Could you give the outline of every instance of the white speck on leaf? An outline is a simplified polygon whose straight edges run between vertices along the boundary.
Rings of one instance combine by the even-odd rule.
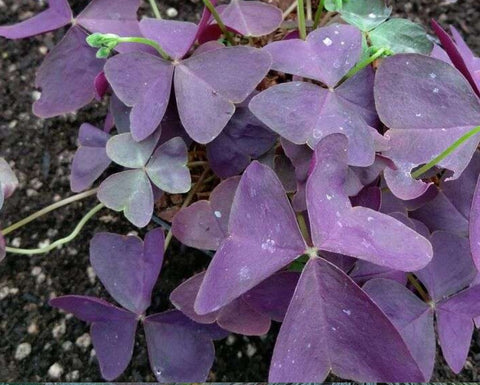
[[[434,73],[430,73],[429,77],[430,75],[430,78],[434,79],[438,76]]]
[[[327,46],[331,46],[333,42],[329,37],[326,37],[323,41],[324,45]]]
[[[222,216],[221,212],[219,211],[215,211],[214,214],[217,218],[221,218]]]
[[[342,311],[344,311],[342,312],[349,316],[351,315],[351,311],[347,309],[343,309]]]
[[[332,200],[333,196],[333,195],[326,194],[327,201],[328,200]]]

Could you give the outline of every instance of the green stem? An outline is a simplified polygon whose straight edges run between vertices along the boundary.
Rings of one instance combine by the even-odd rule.
[[[318,27],[320,23],[324,8],[325,0],[320,0],[318,7],[316,11],[314,19],[313,28],[314,29],[318,28]]]
[[[418,179],[422,175],[434,167],[453,152],[461,145],[469,139],[480,132],[480,126],[478,126],[473,129],[465,134],[457,140],[449,147],[439,155],[433,159],[428,163],[411,174],[414,179]]]
[[[301,232],[304,238],[308,245],[311,245],[312,243],[310,237],[309,230],[308,232],[308,227],[306,223],[305,218],[302,213],[297,213],[296,216],[297,221]]]
[[[203,0],[204,5],[205,5],[212,15],[213,16],[222,32],[232,46],[233,45],[235,44],[232,35],[223,22],[218,12],[215,7],[211,2],[210,0]]]
[[[105,207],[104,204],[100,203],[88,212],[80,221],[75,228],[71,234],[64,238],[62,238],[43,248],[35,249],[21,249],[6,247],[6,251],[9,253],[28,255],[41,254],[47,253],[52,250],[62,245],[70,242],[77,237],[80,232],[87,222],[100,210]]]
[[[148,45],[152,47],[157,50],[162,57],[166,60],[171,60],[170,56],[168,55],[158,43],[152,40],[144,38],[138,37],[119,37],[118,39],[118,43],[136,43]]]
[[[3,235],[7,235],[17,229],[22,227],[40,217],[50,212],[74,202],[78,201],[96,194],[98,189],[92,189],[76,195],[75,195],[60,201],[48,206],[29,216],[21,220],[2,230],[0,230]]]
[[[161,14],[158,7],[156,3],[156,0],[149,0],[150,5],[154,14],[157,19],[162,19]]]
[[[342,82],[352,77],[372,63],[383,55],[388,52],[388,49],[384,48],[382,48],[377,51],[371,56],[363,60],[350,70],[341,82]]]
[[[305,40],[307,35],[306,30],[305,12],[304,5],[304,1],[302,0],[298,0],[297,3],[297,18],[298,22],[299,34],[301,39]]]
[[[428,303],[430,300],[430,298],[426,291],[425,291],[416,278],[413,274],[410,273],[406,275],[410,283],[412,284],[424,301]]]

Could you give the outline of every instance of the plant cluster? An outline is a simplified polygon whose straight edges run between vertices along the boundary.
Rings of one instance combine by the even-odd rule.
[[[391,18],[392,9],[382,0],[322,0],[314,10],[310,1],[297,0],[297,25],[286,22],[281,10],[260,1],[232,0],[226,5],[204,0],[205,9],[199,24],[161,19],[154,1],[149,1],[157,18],[137,18],[140,0],[92,0],[75,18],[66,0],[50,0],[48,10],[18,24],[0,27],[0,36],[12,39],[28,37],[70,25],[63,39],[52,49],[37,72],[36,86],[42,93],[32,110],[44,119],[81,109],[95,98],[108,101],[109,111],[102,128],[82,123],[71,171],[71,189],[77,194],[2,230],[0,234],[0,259],[7,253],[28,254],[44,253],[72,240],[88,220],[105,207],[123,214],[138,229],[151,224],[156,200],[170,195],[188,193],[171,221],[138,237],[104,233],[95,234],[90,244],[90,262],[98,277],[119,306],[91,297],[68,295],[52,299],[50,304],[90,323],[92,339],[104,379],[113,380],[122,374],[131,359],[137,325],[143,323],[152,370],[159,382],[205,381],[214,360],[213,341],[229,334],[262,335],[268,332],[272,321],[282,322],[271,362],[269,380],[280,382],[322,382],[331,373],[354,381],[425,382],[431,378],[435,360],[437,332],[442,354],[456,374],[465,364],[476,321],[480,322],[480,288],[476,271],[480,266],[480,165],[480,63],[453,26],[450,35],[435,21],[432,26],[439,40],[427,35],[422,27],[405,19]],[[43,249],[24,250],[6,246],[6,235],[58,207],[95,194],[100,203],[85,215],[72,234]],[[146,315],[171,237],[213,256],[206,271],[188,278],[170,294],[174,310]],[[0,158],[0,208],[19,182],[5,160]],[[208,199],[196,199],[201,190]]]

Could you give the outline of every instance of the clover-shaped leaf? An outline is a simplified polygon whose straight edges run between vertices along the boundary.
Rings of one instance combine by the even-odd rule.
[[[337,6],[338,2],[334,0],[325,0],[325,8],[330,11],[335,11],[339,12],[345,21],[357,27],[361,30],[365,32],[372,30],[389,18],[392,12],[392,7],[387,7],[385,4],[385,0],[342,0],[340,9]]]
[[[364,70],[335,88],[340,81],[360,58],[362,51],[362,37],[360,31],[353,26],[335,25],[321,28],[309,34],[306,41],[295,39],[280,41],[269,44],[265,48],[273,57],[273,69],[320,81],[327,85],[329,90],[307,82],[292,82],[274,86],[254,97],[249,106],[251,110],[263,123],[286,139],[296,144],[307,144],[312,148],[324,137],[333,133],[345,133],[349,138],[349,164],[360,166],[368,166],[373,163],[375,151],[371,126],[377,125],[376,113],[372,107],[373,95],[372,89],[374,74],[370,68]]]
[[[281,381],[296,382],[312,381],[323,382],[331,369],[338,376],[355,380],[360,382],[374,380],[395,382],[400,380],[421,381],[425,379],[398,331],[372,300],[343,272],[332,264],[321,258],[309,259],[303,271],[279,334],[274,351],[268,381],[275,382]],[[357,348],[351,349],[352,344]]]
[[[155,40],[163,42],[166,37],[173,35],[174,39],[166,46],[175,60],[171,62],[147,53],[134,53],[118,55],[110,59],[105,66],[105,74],[115,93],[127,106],[133,107],[130,116],[132,136],[138,141],[145,139],[156,130],[162,119],[168,103],[173,76],[175,95],[181,121],[187,132],[195,141],[206,144],[219,135],[235,111],[235,104],[240,103],[247,98],[270,69],[271,60],[268,54],[257,49],[249,47],[234,47],[211,50],[183,59],[191,44],[194,37],[192,23],[146,19],[140,23],[143,32]],[[187,31],[186,34],[175,33],[176,30]],[[219,77],[219,68],[223,69]]]
[[[397,169],[386,169],[384,175],[389,187],[395,195],[402,199],[412,199],[424,194],[429,184],[412,178],[410,172],[415,168],[430,161],[445,150],[455,141],[480,123],[480,102],[466,79],[452,66],[440,60],[416,54],[399,54],[384,60],[377,72],[375,82],[375,97],[377,109],[381,120],[390,129],[384,134],[390,138],[390,149],[382,153],[394,161]],[[455,156],[449,156],[438,163],[439,167],[447,168],[455,172],[452,178],[457,179],[469,163],[480,140],[479,138],[472,138],[455,151]]]
[[[185,193],[190,189],[191,179],[187,164],[188,157],[186,145],[180,137],[175,137],[162,144],[154,151],[159,139],[159,132],[144,141],[135,143],[130,133],[121,134],[113,137],[107,142],[107,152],[111,159],[119,164],[134,169],[115,174],[106,179],[100,186],[98,193],[98,199],[108,207],[116,211],[124,211],[125,216],[136,226],[143,227],[147,225],[153,213],[154,193],[151,182],[160,189],[169,193]]]
[[[464,366],[468,353],[474,327],[474,318],[480,316],[480,285],[475,285],[468,287],[474,280],[476,273],[471,257],[467,239],[447,232],[440,231],[433,233],[431,239],[434,250],[434,256],[431,263],[425,268],[415,273],[425,286],[431,298],[430,304],[422,303],[423,312],[419,312],[418,299],[413,301],[413,294],[406,288],[385,280],[375,283],[367,283],[365,289],[375,302],[383,309],[396,325],[400,326],[401,331],[406,341],[426,372],[430,373],[434,363],[435,353],[435,335],[433,331],[433,313],[435,313],[440,345],[444,356],[448,364],[455,373],[459,373]],[[407,314],[417,313],[417,319],[406,320]],[[400,305],[401,311],[396,311]],[[419,329],[425,330],[420,334]]]

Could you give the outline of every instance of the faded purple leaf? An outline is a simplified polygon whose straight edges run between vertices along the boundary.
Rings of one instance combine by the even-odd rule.
[[[150,221],[153,212],[154,198],[151,184],[145,172],[141,169],[124,171],[113,175],[104,180],[100,186],[97,195],[98,199],[107,207],[115,211],[123,211],[126,218],[136,226],[141,228],[147,225]]]
[[[188,192],[191,187],[191,178],[189,168],[187,167],[188,157],[188,150],[183,140],[179,137],[175,137],[164,143],[157,148],[148,162],[145,167],[145,171],[152,183],[162,190],[169,193],[175,194]]]
[[[106,145],[106,151],[110,159],[120,165],[129,168],[141,168],[145,166],[149,160],[158,142],[161,133],[157,132],[155,134],[140,142],[136,142],[130,133],[126,133],[113,136],[108,141]]]
[[[19,182],[15,174],[8,163],[4,158],[0,157],[0,209],[1,209],[5,200],[10,197],[18,186]]]

